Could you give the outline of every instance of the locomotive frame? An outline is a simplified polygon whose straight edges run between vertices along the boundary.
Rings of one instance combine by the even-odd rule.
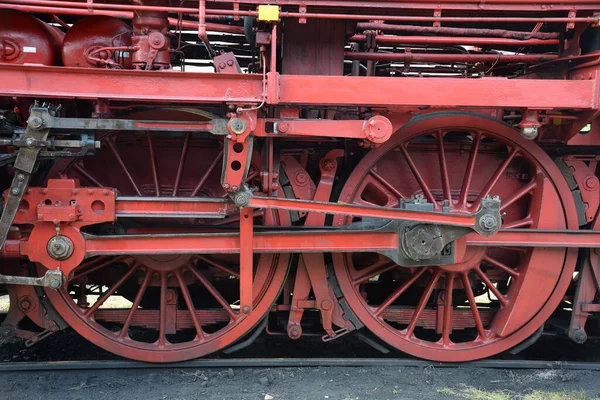
[[[600,139],[599,69],[596,33],[600,3],[589,0],[532,0],[375,2],[282,0],[275,6],[261,0],[184,2],[178,7],[162,1],[126,2],[1,0],[0,7],[39,15],[104,16],[125,19],[148,17],[147,26],[134,24],[131,44],[93,49],[84,55],[96,67],[37,65],[0,63],[1,98],[12,98],[26,121],[3,138],[9,170],[0,229],[4,262],[1,278],[11,296],[11,308],[1,330],[3,337],[19,336],[33,342],[69,325],[95,344],[126,357],[153,362],[181,361],[221,350],[246,336],[270,313],[285,313],[284,332],[292,339],[301,338],[307,312],[318,310],[324,340],[332,340],[365,326],[388,344],[416,356],[442,361],[463,361],[486,357],[515,346],[535,334],[557,308],[572,307],[568,336],[580,344],[586,340],[586,320],[597,310],[600,187],[597,168]],[[212,60],[216,73],[173,71],[164,63],[169,25],[194,29]],[[256,62],[251,73],[243,73],[235,52],[214,53],[207,30],[240,34],[239,19],[254,20]],[[120,108],[216,110],[220,112],[148,118],[135,113],[114,115]],[[124,175],[117,181],[91,162],[95,154],[111,154]],[[74,104],[80,100],[93,107],[89,115],[61,115],[50,102]],[[117,67],[117,57],[100,58],[101,51],[133,51],[132,68]],[[102,309],[103,302],[118,293],[131,302],[129,311]],[[187,153],[211,158],[208,164],[186,176]],[[192,283],[202,287],[216,305],[202,310]],[[133,339],[128,332],[134,326],[156,331],[151,340]],[[447,52],[444,47],[459,44],[504,51]],[[133,170],[122,151],[131,151],[130,159],[149,161],[150,171]],[[377,62],[403,63],[387,75],[377,72]],[[43,330],[35,333],[19,326],[26,315]],[[123,220],[146,221],[106,231],[98,229]],[[476,76],[456,76],[456,65],[477,69]],[[410,45],[439,46],[444,51],[412,52]],[[391,76],[414,65],[422,66],[416,76]],[[233,301],[219,290],[237,280]],[[181,144],[180,153],[168,157],[158,150]],[[536,24],[530,33],[511,29],[511,24]],[[164,177],[167,160],[175,182],[165,188]],[[403,52],[378,52],[379,46],[406,46]],[[186,329],[193,335],[175,343],[169,340]],[[234,228],[221,230],[213,220],[232,221]],[[42,160],[56,160],[40,179]],[[422,64],[442,65],[438,72],[423,72]],[[503,29],[472,28],[476,24],[499,24]],[[97,321],[119,324],[116,332]],[[473,330],[465,340],[454,332]],[[536,54],[537,46],[556,50]],[[168,26],[153,28],[158,17]],[[344,76],[344,59],[352,69]],[[80,156],[88,166],[72,161]]]

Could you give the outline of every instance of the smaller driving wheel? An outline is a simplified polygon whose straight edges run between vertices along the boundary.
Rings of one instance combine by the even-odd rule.
[[[402,267],[376,253],[333,254],[333,262],[336,275],[345,299],[359,319],[380,338],[400,350],[418,357],[439,361],[465,361],[487,357],[511,348],[533,334],[559,305],[572,278],[577,256],[577,249],[514,247],[470,247],[464,237],[456,241],[456,263],[448,265]],[[464,214],[476,212],[483,198],[489,195],[499,196],[501,202],[502,228],[565,230],[578,228],[576,209],[570,193],[559,170],[548,156],[533,142],[522,139],[515,129],[497,120],[471,113],[448,112],[430,114],[414,119],[382,146],[368,153],[350,175],[339,196],[340,202],[397,208],[401,199],[424,198],[433,210]],[[342,225],[359,220],[358,218],[336,217],[333,224]]]

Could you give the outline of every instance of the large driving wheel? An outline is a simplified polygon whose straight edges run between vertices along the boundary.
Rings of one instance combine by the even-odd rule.
[[[578,251],[561,248],[493,247],[471,247],[459,239],[456,254],[462,254],[454,265],[400,267],[385,257],[372,253],[334,254],[333,261],[336,275],[346,301],[361,321],[380,338],[400,350],[418,357],[440,361],[465,361],[487,357],[513,347],[536,331],[559,305],[572,278]],[[476,212],[483,197],[494,194],[500,197],[503,228],[544,229],[557,230],[578,228],[575,204],[559,170],[552,161],[534,142],[523,139],[515,129],[497,120],[471,113],[449,112],[428,114],[414,119],[382,146],[368,153],[349,177],[338,198],[342,202],[395,208],[401,200],[421,195],[435,210],[456,213]],[[347,224],[358,219],[338,217],[333,221],[337,225]]]
[[[124,255],[113,257],[98,257],[87,260],[73,272],[65,286],[59,291],[48,290],[47,295],[58,312],[71,327],[84,337],[100,347],[127,358],[152,362],[173,362],[196,358],[223,349],[251,331],[270,309],[279,294],[288,270],[289,255],[256,255],[253,278],[253,308],[249,314],[242,313],[239,306],[239,255],[154,255],[134,256]],[[92,157],[58,162],[49,175],[49,179],[61,175],[79,179],[83,186],[100,186],[117,188],[122,196],[226,197],[220,183],[222,157],[222,141],[198,134],[156,133],[109,133],[102,138],[102,148]],[[94,234],[206,232],[239,229],[239,215],[234,215],[225,219],[135,218],[112,225],[91,227]],[[263,225],[285,225],[290,223],[288,214],[256,210],[255,223]],[[247,181],[250,187],[260,186],[260,173],[259,157],[254,157]],[[190,115],[171,115],[169,119],[190,120]],[[138,114],[131,118],[144,118]]]

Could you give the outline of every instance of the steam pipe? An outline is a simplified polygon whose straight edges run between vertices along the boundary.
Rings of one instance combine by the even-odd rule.
[[[547,33],[543,32],[531,32],[513,31],[502,29],[457,28],[453,27],[413,26],[415,25],[399,25],[379,23],[357,23],[357,29],[361,31],[366,30],[376,30],[392,32],[399,32],[422,33],[449,36],[466,36],[489,37],[494,37],[509,38],[523,40],[534,38],[541,39],[558,39],[560,34],[556,32]]]
[[[406,62],[455,63],[474,63],[478,62],[497,63],[520,63],[535,64],[551,60],[557,59],[558,55],[533,54],[517,55],[493,54],[450,54],[390,53],[344,52],[345,57],[352,60],[365,60],[389,62],[405,61]]]
[[[380,44],[417,44],[452,45],[492,46],[503,46],[501,47],[515,46],[519,47],[526,46],[558,45],[560,41],[557,39],[548,39],[544,40],[538,39],[527,39],[523,40],[500,38],[459,37],[414,36],[382,36],[380,35],[375,37],[376,42]],[[366,35],[354,35],[348,40],[352,42],[365,41]]]
[[[360,21],[375,20],[417,22],[469,22],[492,23],[514,23],[518,22],[529,23],[573,23],[577,22],[588,23],[597,23],[598,19],[594,17],[452,17],[430,16],[402,16],[380,15],[362,15],[331,13],[314,13],[280,12],[281,18],[302,18],[355,20]],[[74,2],[53,0],[2,0],[2,3],[15,5],[13,7],[0,7],[4,8],[11,8],[23,10],[23,5],[40,6],[34,12],[49,12],[53,9],[58,13],[76,15],[89,15],[92,10],[155,11],[192,14],[198,13],[198,9],[192,8],[136,5],[130,4],[107,4]],[[226,16],[258,16],[257,11],[251,11],[213,9],[205,11],[207,17]],[[77,9],[86,10],[83,14],[74,11]],[[566,3],[569,1],[561,0],[557,3]],[[580,3],[586,0],[578,0],[573,3]],[[542,0],[546,3],[552,0]],[[501,0],[505,2],[511,0]],[[104,13],[101,15],[110,15]]]

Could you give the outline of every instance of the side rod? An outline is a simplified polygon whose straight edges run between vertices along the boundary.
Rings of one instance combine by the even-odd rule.
[[[343,230],[316,230],[279,230],[254,232],[252,245],[254,253],[366,252],[393,251],[397,249],[399,237],[398,232],[378,232]],[[86,256],[130,254],[235,254],[240,252],[240,235],[236,233],[201,233],[203,234],[131,235],[101,236],[85,235]],[[600,248],[600,231],[572,230],[560,231],[513,229],[503,229],[488,238],[475,233],[466,234],[467,246],[481,246],[500,247],[507,246],[569,248]],[[25,242],[18,240],[7,240],[7,245],[4,250],[4,256],[19,256],[18,251]]]

